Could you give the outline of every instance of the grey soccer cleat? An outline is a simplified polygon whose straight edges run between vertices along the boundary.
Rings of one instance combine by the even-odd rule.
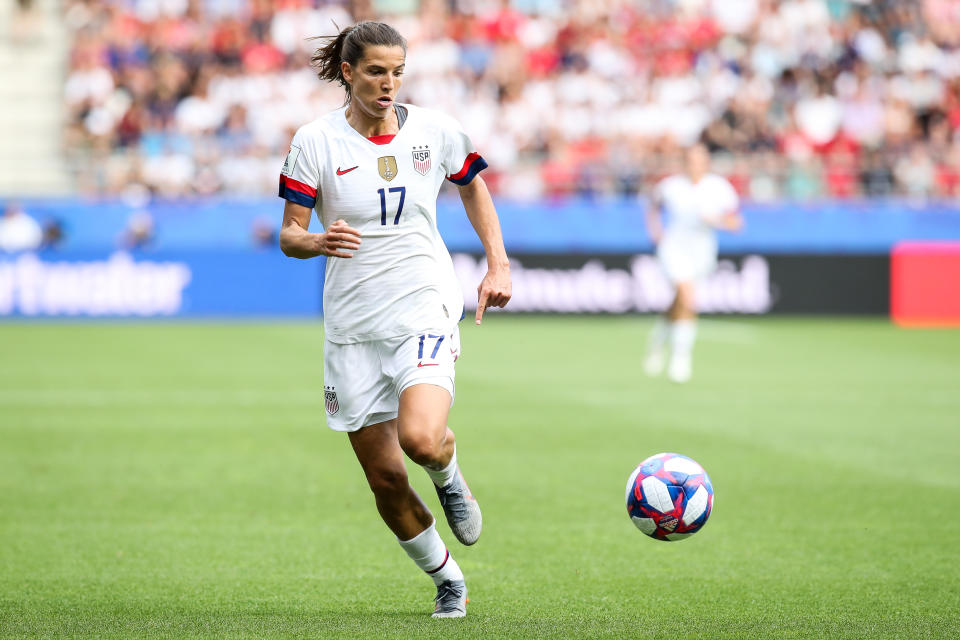
[[[467,591],[464,580],[448,580],[437,586],[437,594],[435,598],[435,610],[431,617],[434,618],[460,618],[466,616]]]
[[[477,541],[481,533],[482,525],[482,518],[479,506],[466,483],[459,468],[452,481],[446,486],[436,488],[439,499],[449,525],[456,538],[464,545],[472,545]]]

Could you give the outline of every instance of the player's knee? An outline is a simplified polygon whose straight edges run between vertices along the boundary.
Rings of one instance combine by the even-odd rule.
[[[368,470],[366,474],[368,483],[372,492],[378,496],[392,496],[406,492],[409,488],[409,482],[405,468],[401,467],[396,468],[392,467],[386,467]]]
[[[687,315],[694,312],[695,308],[695,305],[692,292],[686,291],[678,292],[678,294],[675,302],[676,310],[680,315]]]
[[[434,463],[442,456],[443,444],[443,437],[437,437],[430,433],[420,432],[422,433],[407,434],[402,437],[400,443],[402,448],[408,457],[418,464],[423,465]]]

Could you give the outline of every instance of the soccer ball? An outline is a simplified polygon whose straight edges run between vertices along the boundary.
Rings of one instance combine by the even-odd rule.
[[[712,511],[714,494],[711,482],[705,470],[691,458],[675,453],[660,453],[645,459],[630,475],[626,488],[626,505],[629,516],[638,529],[647,535],[658,540],[669,541],[683,539],[697,532],[704,526]]]

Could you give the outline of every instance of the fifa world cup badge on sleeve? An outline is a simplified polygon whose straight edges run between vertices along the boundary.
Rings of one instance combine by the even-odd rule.
[[[339,405],[335,387],[331,386],[325,386],[324,397],[326,410],[329,415],[333,415],[337,413],[339,409]]]
[[[414,169],[421,175],[426,175],[431,167],[431,158],[428,146],[423,146],[421,147],[414,147],[412,152]]]
[[[299,147],[291,145],[290,150],[286,158],[281,171],[282,174],[289,177],[293,175],[293,172],[301,151]]]

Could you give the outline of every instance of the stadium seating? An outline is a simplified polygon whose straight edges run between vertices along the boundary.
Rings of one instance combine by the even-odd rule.
[[[33,0],[19,3],[0,2],[0,99],[0,194],[7,193],[49,195],[68,192],[70,186],[62,149],[63,115],[61,98],[69,48],[66,27],[60,13],[60,3],[55,0]]]
[[[698,0],[670,3],[513,2],[467,4],[477,12],[453,12],[444,2],[378,3],[351,16],[342,4],[313,0],[66,0],[58,28],[73,35],[66,80],[67,123],[63,143],[77,190],[90,194],[269,194],[293,130],[317,114],[341,105],[340,89],[317,82],[306,65],[316,37],[362,17],[388,20],[409,38],[408,72],[402,99],[454,113],[462,120],[492,167],[485,175],[496,193],[517,199],[638,194],[675,166],[678,147],[702,136],[717,153],[717,167],[744,196],[759,202],[904,194],[916,199],[957,195],[960,184],[960,146],[952,140],[960,121],[960,65],[954,52],[960,22],[944,1],[868,3],[839,0],[740,1]],[[51,107],[22,110],[50,115]]]

